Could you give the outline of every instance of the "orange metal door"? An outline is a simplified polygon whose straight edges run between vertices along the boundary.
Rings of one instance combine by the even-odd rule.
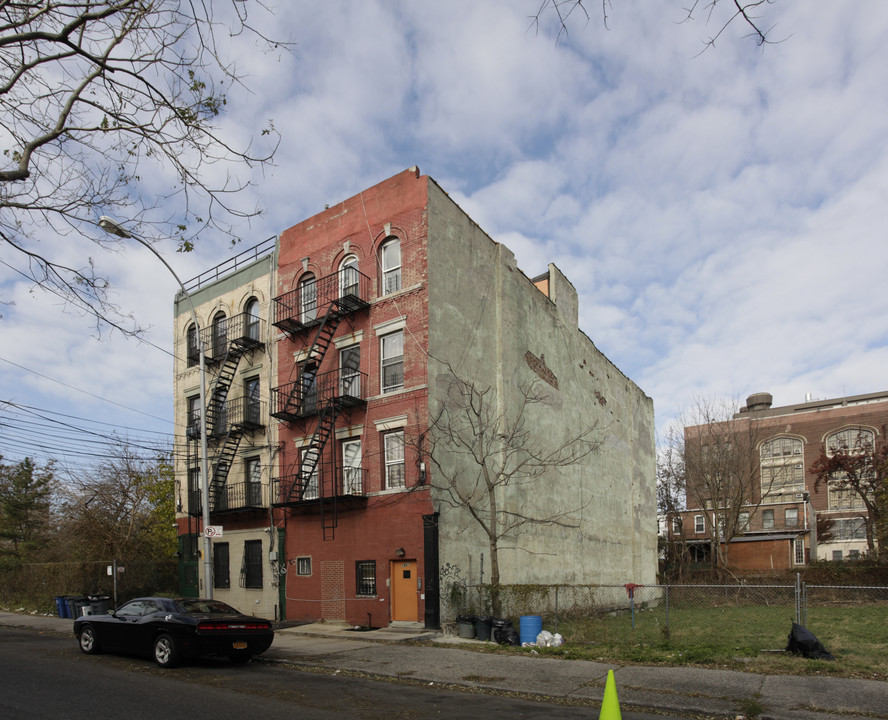
[[[417,584],[416,569],[418,563],[414,560],[400,560],[392,563],[392,621],[418,621]]]

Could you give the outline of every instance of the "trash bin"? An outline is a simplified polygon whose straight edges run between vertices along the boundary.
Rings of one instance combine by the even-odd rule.
[[[61,618],[71,618],[68,607],[68,600],[67,596],[56,596],[55,599],[58,615]]]
[[[485,641],[490,641],[491,637],[492,622],[492,618],[488,616],[480,616],[476,618],[475,625],[475,632],[477,639]]]
[[[106,615],[109,613],[111,605],[111,600],[109,596],[103,595],[93,595],[88,596],[89,604],[89,615]]]
[[[84,614],[83,609],[89,607],[89,600],[87,596],[69,596],[67,599],[70,618],[76,618],[81,616]]]
[[[470,639],[475,638],[475,616],[457,616],[458,632],[458,636],[461,638],[465,638]]]

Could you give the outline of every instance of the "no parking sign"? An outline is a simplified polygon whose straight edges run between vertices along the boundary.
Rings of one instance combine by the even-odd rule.
[[[215,538],[223,536],[223,526],[207,526],[204,530],[204,535],[209,538]]]

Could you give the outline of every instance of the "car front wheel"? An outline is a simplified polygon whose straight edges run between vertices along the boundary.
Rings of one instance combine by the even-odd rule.
[[[101,652],[101,648],[97,640],[94,628],[87,624],[81,631],[79,638],[80,649],[86,654],[97,654]]]
[[[178,664],[179,658],[179,654],[175,639],[170,634],[161,634],[154,640],[154,658],[157,664],[163,668],[170,668]]]

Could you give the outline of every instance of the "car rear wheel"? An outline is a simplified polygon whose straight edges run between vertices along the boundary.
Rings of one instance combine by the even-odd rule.
[[[101,652],[101,648],[97,640],[94,628],[88,624],[81,631],[79,638],[79,645],[81,650],[86,654],[97,654]]]
[[[167,668],[174,667],[179,661],[179,651],[175,640],[170,634],[161,634],[155,639],[153,651],[155,661],[160,667]]]

